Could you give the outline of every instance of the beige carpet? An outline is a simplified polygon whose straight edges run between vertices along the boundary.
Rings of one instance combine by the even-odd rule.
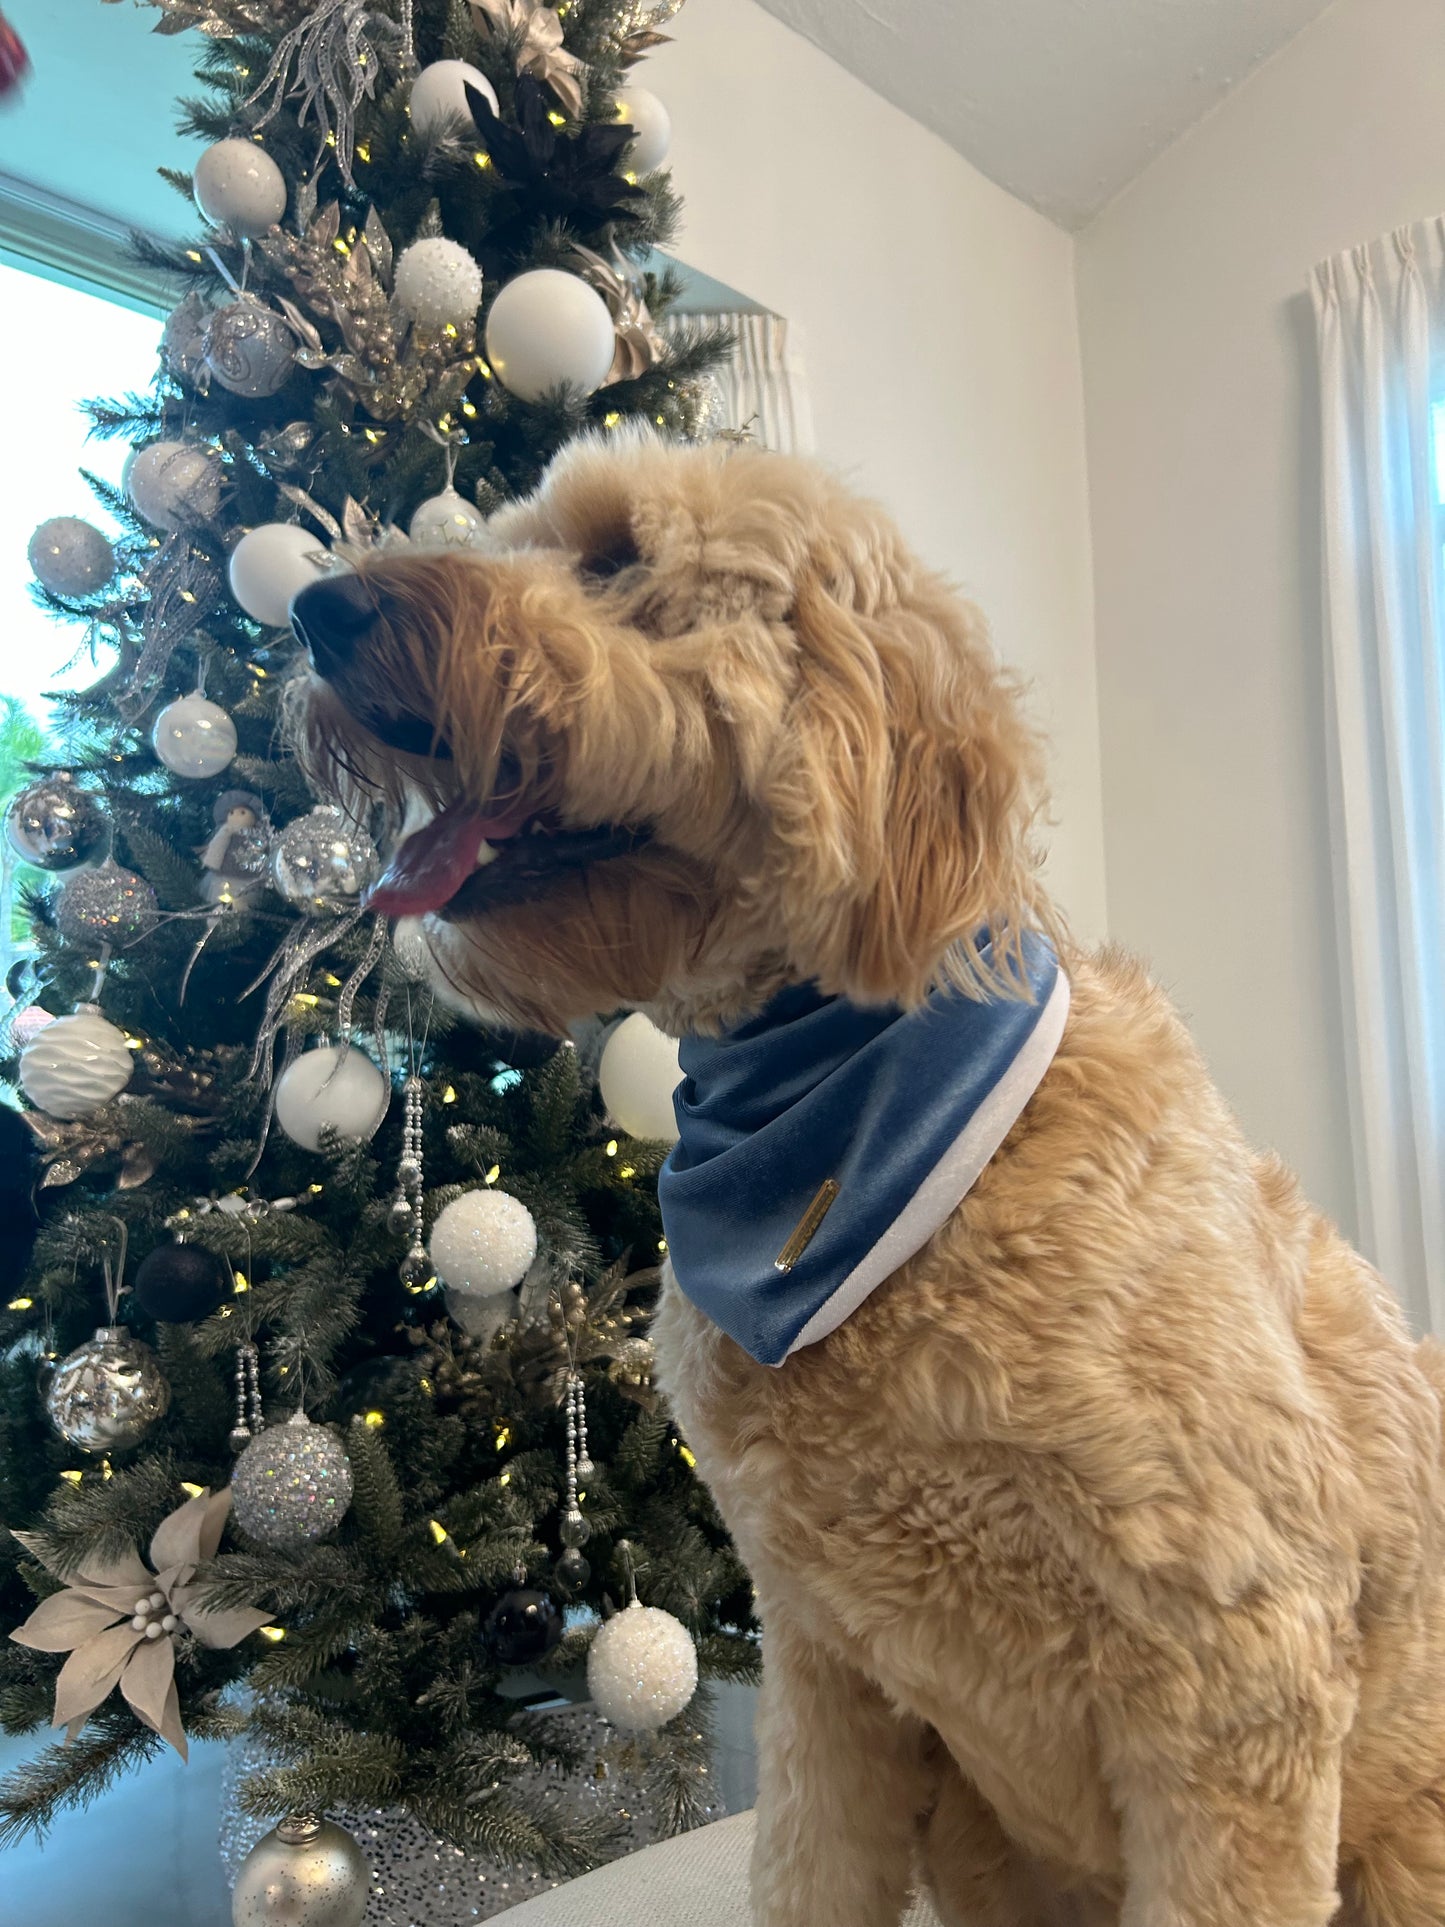
[[[753,1832],[753,1814],[744,1813],[624,1858],[499,1916],[507,1927],[750,1927],[747,1899],[747,1872]],[[921,1904],[908,1915],[905,1927],[939,1927],[933,1909]]]

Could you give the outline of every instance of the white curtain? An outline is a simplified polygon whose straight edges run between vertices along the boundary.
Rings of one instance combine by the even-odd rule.
[[[736,430],[747,429],[761,445],[779,452],[813,453],[813,428],[799,334],[784,318],[768,313],[740,313],[687,313],[664,316],[661,330],[671,340],[686,342],[721,323],[729,328],[737,343],[734,354],[712,371],[721,391],[725,427]]]
[[[1322,265],[1313,277],[1322,379],[1328,705],[1332,772],[1332,819],[1358,1188],[1365,1248],[1405,1300],[1417,1327],[1445,1334],[1445,747],[1445,577],[1441,488],[1445,458],[1445,220],[1406,229]]]

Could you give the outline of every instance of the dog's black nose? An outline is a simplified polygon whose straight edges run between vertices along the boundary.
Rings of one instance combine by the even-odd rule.
[[[291,602],[290,617],[294,634],[309,653],[314,668],[322,677],[331,677],[349,665],[361,640],[375,625],[380,615],[376,600],[365,580],[354,572],[325,578],[300,590]]]

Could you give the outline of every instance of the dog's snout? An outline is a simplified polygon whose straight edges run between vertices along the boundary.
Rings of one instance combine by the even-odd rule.
[[[373,592],[361,576],[351,573],[327,578],[305,587],[292,600],[290,613],[293,632],[309,654],[316,673],[329,679],[350,664],[361,641],[379,620],[379,609]]]

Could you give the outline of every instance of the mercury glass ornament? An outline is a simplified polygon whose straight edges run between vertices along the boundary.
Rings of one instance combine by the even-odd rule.
[[[432,1229],[428,1247],[438,1276],[451,1293],[491,1297],[509,1291],[519,1283],[530,1268],[537,1252],[537,1232],[534,1218],[524,1205],[505,1191],[489,1188],[466,1191],[443,1208]]]
[[[34,866],[53,873],[71,870],[98,857],[108,845],[111,827],[101,796],[79,787],[72,773],[61,771],[36,779],[11,800],[5,818],[6,836],[18,856]]]
[[[379,867],[377,853],[369,837],[335,805],[319,805],[283,828],[272,846],[272,876],[278,893],[296,908],[313,915],[340,915],[354,908],[362,892],[375,880]]]
[[[617,346],[613,319],[602,297],[578,275],[546,267],[522,273],[504,285],[493,302],[485,330],[486,358],[506,389],[525,400],[537,401],[554,388],[564,387],[588,396],[601,386],[611,368]]]
[[[175,775],[196,779],[212,777],[226,768],[235,757],[239,741],[232,717],[220,706],[197,692],[168,703],[157,716],[152,731],[152,746],[159,761]]]
[[[154,1354],[119,1327],[104,1327],[57,1365],[44,1395],[47,1413],[59,1433],[72,1445],[88,1454],[102,1455],[125,1450],[139,1442],[151,1425],[166,1413],[170,1400],[169,1388]]]
[[[413,543],[424,548],[473,548],[485,546],[487,539],[485,517],[455,489],[450,487],[421,503],[411,519],[408,532]]]
[[[83,1005],[72,1015],[57,1019],[38,1033],[21,1054],[18,1073],[21,1088],[33,1104],[53,1118],[69,1121],[90,1115],[124,1090],[132,1075],[133,1060],[123,1032],[103,1018],[95,1005]]]
[[[122,475],[122,486],[135,511],[154,527],[173,533],[184,522],[205,522],[215,515],[220,503],[222,471],[217,453],[205,444],[163,440],[136,450],[127,460]]]
[[[200,157],[193,174],[193,192],[200,211],[211,223],[231,227],[235,234],[257,238],[283,218],[287,200],[286,180],[278,164],[254,141],[231,137],[211,145]]]
[[[351,1467],[341,1443],[327,1427],[314,1425],[300,1410],[285,1423],[268,1427],[239,1455],[232,1473],[233,1518],[249,1537],[274,1550],[298,1550],[324,1537],[340,1523],[350,1505],[353,1487]]]
[[[370,1869],[355,1837],[342,1827],[313,1815],[291,1815],[256,1843],[239,1870],[232,1896],[232,1927],[362,1927],[370,1889]]]
[[[295,338],[281,317],[253,294],[244,294],[212,313],[206,331],[204,365],[211,378],[233,394],[250,399],[267,398],[277,393],[289,377],[294,363]]]
[[[58,516],[41,523],[32,534],[27,553],[32,571],[43,587],[56,596],[78,598],[94,594],[111,582],[115,572],[115,556],[110,542],[102,532],[80,517]]]
[[[649,1732],[658,1730],[689,1705],[698,1684],[697,1652],[691,1637],[678,1619],[660,1609],[645,1607],[635,1601],[599,1628],[588,1651],[587,1678],[593,1705],[613,1724],[626,1731]]]
[[[155,891],[147,881],[108,857],[98,868],[72,873],[54,898],[55,924],[66,941],[79,946],[108,943],[121,948],[137,941],[153,930],[159,913]]]
[[[322,1132],[329,1128],[340,1138],[359,1142],[371,1139],[380,1124],[389,1103],[390,1089],[384,1075],[360,1048],[326,1045],[302,1054],[286,1067],[275,1085],[275,1118],[286,1135],[306,1150],[320,1150]]]
[[[422,327],[435,331],[450,325],[459,329],[473,321],[481,301],[483,283],[482,270],[465,247],[443,237],[424,237],[408,246],[397,260],[394,278],[395,299],[403,311]]]

